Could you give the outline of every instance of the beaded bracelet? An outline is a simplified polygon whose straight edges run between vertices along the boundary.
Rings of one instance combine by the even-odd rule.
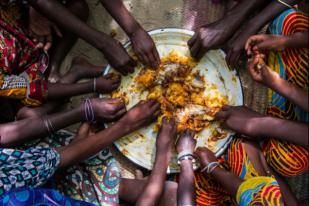
[[[211,162],[207,165],[202,169],[201,168],[201,173],[205,172],[206,170],[206,173],[210,174],[214,169],[220,165],[220,163],[218,162]]]

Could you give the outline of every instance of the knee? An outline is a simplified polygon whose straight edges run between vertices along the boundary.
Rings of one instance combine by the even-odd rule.
[[[89,8],[87,2],[84,0],[71,0],[73,1],[69,2],[69,9],[78,17],[82,20],[86,22],[88,20],[89,14]]]

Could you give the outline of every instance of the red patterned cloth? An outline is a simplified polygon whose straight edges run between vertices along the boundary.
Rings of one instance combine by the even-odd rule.
[[[35,44],[28,38],[24,28],[24,21],[22,21],[21,8],[22,5],[15,3],[4,4],[1,0],[0,31],[0,97],[15,99],[19,99],[23,104],[28,105],[37,106],[45,101],[47,94],[47,80],[48,56],[40,49],[35,48]]]

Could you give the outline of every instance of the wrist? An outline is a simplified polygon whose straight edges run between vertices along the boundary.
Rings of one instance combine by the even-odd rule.
[[[110,47],[111,49],[111,47],[110,43],[116,40],[114,39],[110,36],[103,33],[102,34],[99,39],[96,43],[96,46],[95,47],[99,50],[100,50],[104,55],[106,50],[107,51]]]
[[[293,38],[290,36],[282,35],[281,37],[280,35],[280,38],[279,42],[280,40],[280,45],[281,51],[285,50],[287,48],[291,47],[292,41]]]
[[[84,121],[82,122],[86,121],[85,110],[84,100],[79,106],[77,109],[79,114],[80,120],[80,121]]]
[[[123,134],[126,135],[134,131],[135,131],[135,130],[130,123],[127,123],[126,120],[125,120],[122,118],[114,124],[115,126],[119,127]]]
[[[138,31],[139,32],[140,30],[144,30],[143,29],[136,21],[126,32],[126,33],[130,39],[134,37]]]

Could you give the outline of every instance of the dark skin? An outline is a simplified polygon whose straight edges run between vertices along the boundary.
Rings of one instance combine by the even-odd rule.
[[[77,36],[72,33],[64,28],[58,26],[30,6],[29,15],[29,34],[35,43],[37,43],[37,47],[49,51],[51,59],[50,62],[50,70],[49,79],[51,82],[55,82],[59,80],[60,76],[59,70],[61,63],[77,40]],[[83,0],[69,0],[64,6],[73,14],[82,21],[85,22],[87,21],[89,15],[89,11],[87,3]]]
[[[192,160],[187,159],[189,160],[182,160],[180,163],[180,167],[181,169],[179,177],[179,183],[177,193],[177,205],[181,206],[182,205],[195,205],[195,199],[196,193],[195,195],[194,173]],[[180,136],[176,146],[177,152],[179,153],[185,150],[191,151],[193,155],[193,153],[195,149],[196,144],[196,140],[194,139],[195,133],[187,128]]]
[[[262,115],[244,106],[224,106],[221,111],[216,114],[216,119],[224,121],[223,125],[228,128],[242,134],[246,135],[246,138],[250,138],[258,140],[262,138],[266,138],[271,137],[283,140],[307,147],[308,147],[308,124],[305,123],[276,118],[268,116]],[[273,129],[275,128],[281,128],[279,129]]]
[[[275,176],[279,184],[283,199],[286,205],[297,206],[298,204],[297,200],[286,183],[277,175],[271,169],[267,164],[266,160],[258,144],[251,141],[242,141],[241,145],[242,144],[247,154],[255,169],[259,176]],[[239,187],[244,180],[241,179],[232,172],[228,171],[221,167],[217,167],[209,174],[205,173],[206,176],[211,175],[221,184],[223,188],[229,192],[232,196],[236,197],[237,192]],[[199,147],[195,152],[195,154],[198,158],[202,167],[203,168],[211,162],[216,162],[217,160],[213,152],[208,149],[204,147]]]
[[[285,80],[281,78],[279,74],[266,65],[264,60],[266,55],[261,54],[257,54],[251,59],[249,59],[247,66],[250,74],[253,79],[271,89],[286,98],[291,102],[297,105],[305,111],[308,112],[309,108],[309,98],[307,90],[302,89],[296,85]],[[260,70],[256,69],[258,64],[262,65]]]
[[[243,181],[238,177],[231,172],[228,171],[219,167],[218,167],[210,174],[214,176],[217,181],[231,194],[235,197],[238,189],[240,185]],[[198,158],[200,162],[201,166],[201,168],[203,168],[207,165],[212,162],[216,162],[218,161],[214,154],[210,150],[205,147],[198,147],[195,152],[195,154]],[[205,175],[210,175],[206,173],[205,171]]]
[[[257,8],[263,7],[267,1],[255,0],[250,1],[243,1],[229,11],[227,13],[223,18],[215,22],[201,27],[197,30],[195,34],[188,42],[188,46],[189,46],[192,57],[199,59],[203,57],[207,51],[220,48],[228,41],[248,16],[251,12]]]
[[[104,66],[96,66],[91,64],[85,59],[81,57],[76,57],[72,60],[72,64],[70,69],[67,73],[63,75],[59,81],[59,83],[65,84],[65,85],[69,84],[73,84],[80,80],[90,78],[101,77],[103,72],[102,69]],[[35,108],[28,107],[24,107],[19,110],[16,116],[17,120],[33,117],[37,117],[54,112],[60,108],[67,99],[63,101],[59,101],[59,99],[56,100],[58,101],[50,101],[46,103],[39,107],[33,107]],[[106,81],[105,81],[101,83],[105,85],[108,91],[111,86],[110,83],[115,83],[112,81],[110,81],[110,76],[105,76]],[[93,84],[93,80],[92,78],[92,82]]]
[[[128,179],[122,178],[120,183],[119,192],[119,198],[127,203],[129,203],[133,205],[138,201],[141,194],[145,191],[146,185],[149,185],[147,180]],[[162,192],[159,198],[159,205],[166,206],[171,206],[175,205],[176,199],[177,183],[171,182],[164,182],[162,189]],[[78,141],[83,138],[87,140],[88,137],[95,135],[96,134],[91,131],[91,126],[87,123],[85,123],[81,125],[81,126],[73,141]],[[120,204],[123,205],[128,205],[126,204]],[[163,154],[159,156],[164,156]],[[165,175],[165,171],[164,171],[164,177]]]
[[[159,131],[156,142],[156,149],[155,162],[151,174],[143,191],[139,197],[135,205],[140,206],[150,206],[159,205],[160,198],[162,195],[164,189],[164,185],[166,177],[166,173],[169,163],[171,156],[171,151],[173,144],[175,138],[177,134],[176,124],[174,119],[168,120],[165,116],[162,121],[162,125]]]
[[[152,39],[150,36],[141,26],[134,18],[126,8],[121,0],[116,0],[112,1],[106,0],[101,0],[102,4],[111,15],[119,24],[126,33],[130,39],[134,50],[140,61],[149,66],[156,68],[160,63],[160,58],[158,52]]]
[[[110,127],[95,134],[87,138],[86,140],[76,141],[72,144],[66,147],[57,150],[61,153],[67,154],[61,158],[61,165],[62,167],[74,164],[79,161],[91,156],[97,153],[121,137],[126,135],[154,121],[157,117],[160,111],[160,104],[155,101],[149,101],[145,102],[141,102],[131,109],[119,120]]]
[[[246,51],[248,56],[255,55],[253,54],[258,54],[269,51],[283,51],[286,49],[290,48],[292,49],[305,48],[309,46],[308,35],[308,31],[304,32],[297,32],[289,36],[281,35],[275,35],[263,34],[251,36],[247,41],[245,45],[245,49]]]
[[[43,137],[49,134],[41,117],[35,117],[26,119],[8,123],[0,125],[1,146],[13,146],[28,140]],[[103,119],[106,121],[111,121],[117,119],[126,113],[125,106],[121,99],[92,99],[91,101],[94,112],[97,119]],[[86,121],[84,102],[78,107],[67,111],[46,116],[50,121],[56,131],[60,129],[81,121]],[[28,123],[31,122],[31,124]]]
[[[40,11],[42,14],[55,23],[60,27],[65,28],[72,33],[81,38],[102,52],[104,56],[113,67],[124,75],[126,75],[130,72],[133,72],[134,70],[135,63],[125,50],[120,43],[106,34],[98,31],[90,27],[82,21],[67,9],[63,5],[58,2],[54,0],[29,0],[29,2],[33,8]]]
[[[226,59],[228,64],[232,67],[238,66],[237,65],[241,56],[244,51],[246,42],[249,37],[256,34],[268,23],[275,18],[285,10],[289,8],[282,4],[277,1],[272,1],[262,10],[259,13],[249,20],[247,24],[240,34],[237,34],[230,45],[228,46],[229,48]],[[285,0],[284,2],[290,5],[294,5],[302,1],[300,0]],[[252,12],[255,11],[254,9]]]
[[[261,28],[287,8],[287,7],[275,1],[270,2],[262,0],[255,0],[251,1],[243,1],[234,7],[221,19],[211,24],[200,27],[192,38],[188,42],[191,54],[194,58],[199,59],[203,57],[207,51],[220,48],[224,46],[240,28],[240,27],[250,16],[255,11],[263,10],[249,21],[246,28],[244,28],[242,32],[229,46],[229,50],[226,59],[229,66],[234,67],[238,61],[241,55],[241,53],[244,49],[246,40],[252,35],[257,33]],[[287,0],[286,3],[293,5],[301,1],[299,0]]]

